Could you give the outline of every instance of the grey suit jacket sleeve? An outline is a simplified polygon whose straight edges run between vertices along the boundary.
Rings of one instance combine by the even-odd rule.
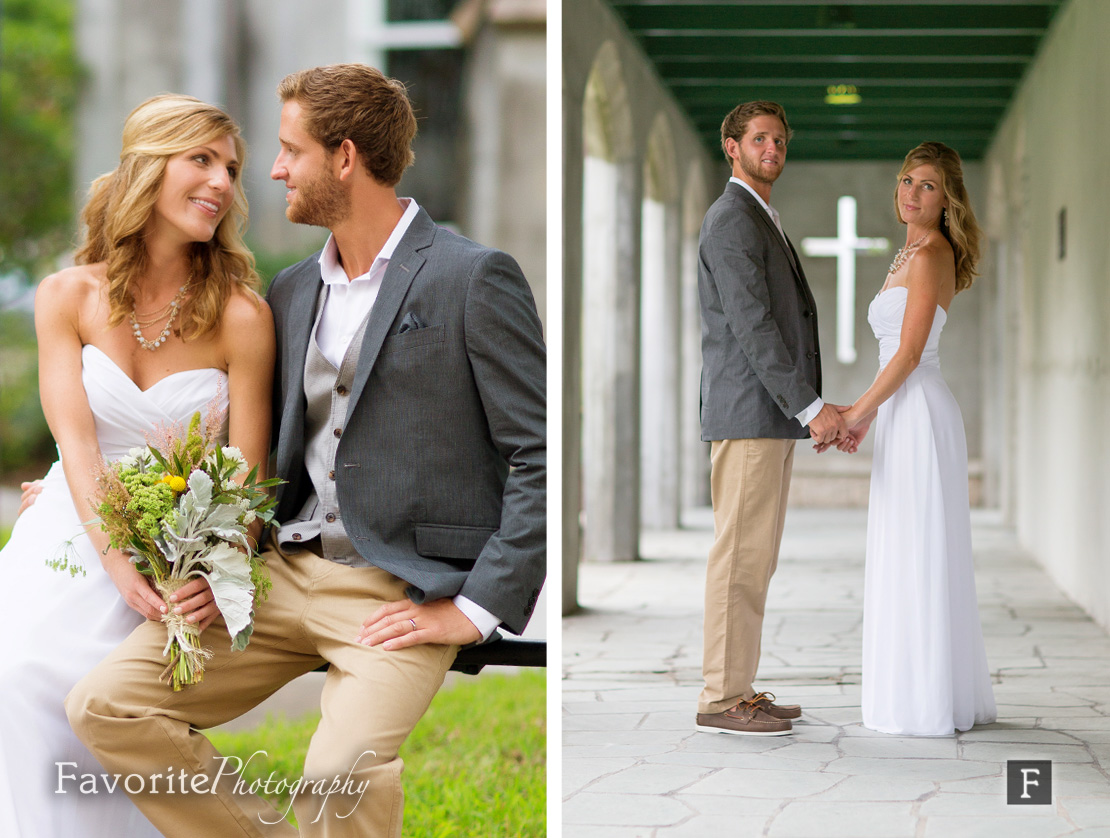
[[[780,280],[769,276],[760,242],[766,243],[769,235],[779,235],[746,211],[717,214],[703,241],[702,256],[716,282],[716,288],[729,326],[752,368],[777,405],[791,405],[783,413],[791,419],[817,399],[818,395],[794,360],[783,339],[772,313],[768,283],[774,281],[794,282],[793,276]]]
[[[519,634],[533,609],[546,571],[546,361],[541,326],[530,289],[516,262],[504,252],[489,250],[475,264],[470,274],[465,309],[466,351],[495,447],[511,468],[504,487],[500,528],[487,542],[459,593],[498,617],[506,627]],[[507,614],[506,603],[516,604]]]

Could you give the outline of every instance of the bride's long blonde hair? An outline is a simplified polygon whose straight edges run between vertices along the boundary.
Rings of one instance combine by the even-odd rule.
[[[900,223],[906,223],[901,215],[898,200],[898,185],[907,173],[924,164],[932,165],[940,175],[942,191],[948,204],[946,221],[942,219],[939,229],[954,249],[956,270],[956,293],[969,288],[978,272],[976,268],[980,255],[982,232],[974,215],[963,179],[961,159],[955,150],[939,142],[924,142],[907,154],[896,181],[894,196],[896,214]]]
[[[125,122],[119,166],[94,180],[81,216],[85,237],[74,258],[78,264],[107,263],[109,326],[117,326],[132,311],[132,289],[146,267],[147,253],[143,234],[161,190],[167,160],[175,154],[226,136],[232,138],[241,169],[245,166],[245,146],[236,123],[222,110],[187,95],[163,94],[148,99],[133,110]],[[248,204],[239,176],[233,180],[233,201],[210,241],[191,243],[192,290],[180,310],[180,333],[183,339],[202,337],[218,328],[221,314],[235,286],[256,291],[261,287],[253,256],[242,241],[247,222]]]

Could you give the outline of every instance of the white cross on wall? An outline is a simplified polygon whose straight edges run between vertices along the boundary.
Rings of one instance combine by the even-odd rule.
[[[837,260],[837,336],[836,347],[838,360],[846,364],[855,362],[857,356],[855,345],[855,279],[856,251],[862,251],[871,254],[887,253],[890,246],[887,238],[859,238],[856,233],[857,209],[856,198],[842,195],[837,202],[837,238],[806,238],[802,240],[802,250],[808,256],[835,256]]]

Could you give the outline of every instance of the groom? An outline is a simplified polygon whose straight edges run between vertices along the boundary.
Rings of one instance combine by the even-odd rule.
[[[400,837],[403,802],[399,748],[426,710],[460,646],[489,637],[498,625],[519,634],[534,609],[545,569],[545,362],[541,328],[529,287],[513,258],[440,229],[412,199],[397,198],[394,187],[411,161],[416,122],[403,85],[362,64],[320,67],[288,76],[281,84],[280,150],[270,176],[286,183],[289,220],[331,229],[323,251],[279,273],[268,292],[279,339],[275,388],[276,473],[284,479],[267,561],[273,584],[246,652],[233,653],[221,620],[213,624],[206,642],[213,650],[204,682],[175,693],[159,682],[165,629],[149,621],[75,687],[66,702],[71,725],[110,774],[181,777],[204,793],[133,795],[134,801],[166,837],[295,836],[296,831],[237,779],[198,728],[214,727],[238,716],[302,673],[330,663],[321,701],[322,717],[305,760],[304,777],[324,785],[293,800],[302,836]]]
[[[711,441],[711,489],[716,539],[708,557],[704,622],[703,689],[699,697],[696,729],[706,732],[757,735],[786,735],[802,708],[774,704],[771,693],[756,693],[752,685],[757,672],[765,603],[781,540],[796,440],[810,435],[819,443],[840,438],[846,431],[840,412],[820,399],[821,377],[816,307],[799,260],[770,202],[772,186],[782,171],[791,134],[782,106],[759,100],[737,106],[722,122],[722,147],[733,173],[723,195],[710,208],[702,225],[699,244],[699,292],[702,320],[703,374],[701,388],[702,441]]]

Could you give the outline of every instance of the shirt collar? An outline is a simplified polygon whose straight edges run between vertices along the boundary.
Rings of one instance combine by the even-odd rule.
[[[347,285],[351,282],[370,279],[379,263],[388,262],[419,211],[419,207],[415,199],[402,197],[397,200],[405,207],[403,214],[366,273],[348,280],[347,274],[339,262],[339,254],[333,235],[329,235],[318,260],[322,279],[328,285]]]
[[[749,192],[758,202],[761,207],[769,214],[773,215],[774,211],[750,185],[737,177],[734,176],[729,178],[729,182],[738,184]]]

